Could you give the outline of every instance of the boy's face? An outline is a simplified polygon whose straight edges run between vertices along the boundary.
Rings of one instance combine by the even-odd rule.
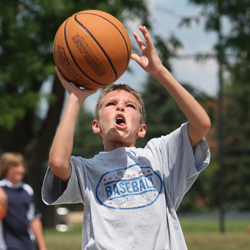
[[[146,125],[140,123],[140,119],[141,115],[139,109],[139,103],[135,96],[124,90],[117,90],[109,93],[102,99],[101,107],[99,113],[99,120],[94,120],[92,125],[94,133],[96,133],[100,135],[102,139],[105,151],[109,151],[119,147],[130,147],[135,145],[137,138],[143,138],[146,133]]]
[[[8,180],[14,184],[16,184],[23,180],[24,176],[26,172],[25,168],[23,164],[24,163],[20,163],[17,165],[11,165],[8,170],[6,177]]]

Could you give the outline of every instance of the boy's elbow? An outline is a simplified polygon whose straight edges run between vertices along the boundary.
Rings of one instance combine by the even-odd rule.
[[[199,129],[204,135],[208,132],[211,127],[211,121],[209,117],[207,116],[203,119],[202,120],[200,124],[200,129]]]
[[[199,138],[203,138],[207,134],[211,127],[211,122],[209,117],[208,116],[200,122],[199,127],[197,127],[197,134],[201,137]]]
[[[56,157],[50,156],[49,161],[49,166],[52,172],[59,178],[63,180],[65,180],[69,178],[70,172],[70,160],[66,160],[59,157]]]
[[[59,171],[66,168],[66,167],[65,163],[60,160],[61,159],[51,158],[53,159],[49,159],[49,167],[53,170],[57,170]]]
[[[201,138],[205,136],[211,127],[211,121],[209,117],[208,116],[204,116],[203,118],[198,121],[198,122],[194,124],[193,122],[193,125],[194,133],[200,137],[201,137]]]
[[[49,162],[49,167],[50,167],[52,171],[58,169],[62,169],[64,168],[63,164],[60,159],[54,157],[50,157]]]
[[[209,117],[207,115],[206,119],[203,120],[202,127],[205,133],[206,134],[209,130],[211,127],[211,121]]]

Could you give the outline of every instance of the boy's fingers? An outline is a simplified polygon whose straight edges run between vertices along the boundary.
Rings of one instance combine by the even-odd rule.
[[[139,46],[141,47],[141,45],[145,44],[143,42],[137,33],[134,33],[134,36]]]
[[[149,33],[148,32],[144,35],[147,47],[149,47],[151,49],[155,48],[154,47],[154,46],[153,42]]]
[[[138,35],[137,33],[134,33],[134,36],[138,44],[141,49],[148,47],[150,48],[148,49],[152,49],[154,48],[154,44],[153,43],[150,35],[147,30],[145,26],[140,26],[139,28],[145,39],[146,45],[144,43]]]
[[[137,62],[141,59],[140,58],[137,54],[131,54],[131,59],[132,59]]]

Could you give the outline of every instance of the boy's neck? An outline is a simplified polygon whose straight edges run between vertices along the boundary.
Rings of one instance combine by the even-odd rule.
[[[104,145],[104,150],[105,152],[109,152],[114,150],[118,148],[127,147],[133,147],[136,145],[134,144],[129,144],[122,142],[115,142],[111,143]]]

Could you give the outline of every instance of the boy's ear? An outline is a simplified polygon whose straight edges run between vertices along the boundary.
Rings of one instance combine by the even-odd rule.
[[[95,134],[99,134],[100,132],[100,126],[98,120],[94,119],[92,123],[92,129]]]
[[[138,132],[138,138],[144,138],[146,134],[147,127],[146,124],[142,124],[141,123],[140,128]]]

